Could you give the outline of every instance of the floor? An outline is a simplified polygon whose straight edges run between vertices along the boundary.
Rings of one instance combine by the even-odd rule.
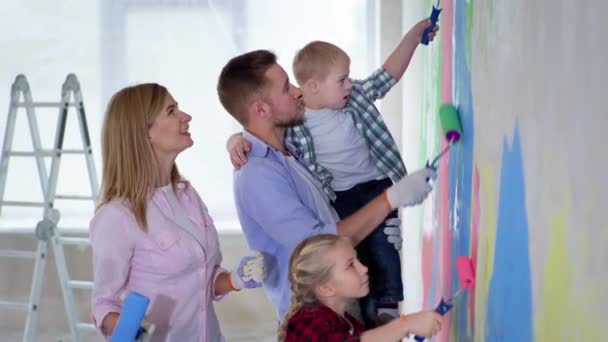
[[[274,309],[260,288],[231,295],[215,305],[226,341],[276,341],[276,325]],[[36,333],[36,341],[72,341],[69,335],[61,293],[58,283],[53,252],[47,259],[39,318]],[[34,261],[0,258],[0,300],[19,301],[27,302],[30,287]],[[84,247],[67,247],[65,253],[68,260],[68,269],[73,279],[84,280],[92,279],[90,248]],[[0,341],[21,341],[25,315],[21,312],[0,308]],[[240,234],[228,234],[219,236],[224,258],[223,266],[229,268],[237,262],[247,249],[246,243]],[[0,249],[12,249],[35,250],[36,240],[30,234],[18,233],[0,234]],[[89,290],[76,290],[75,295],[81,319],[87,321],[90,308]],[[82,341],[103,341],[94,333],[88,333],[81,338]]]

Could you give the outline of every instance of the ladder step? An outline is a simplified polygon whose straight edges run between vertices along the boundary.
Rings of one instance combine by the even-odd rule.
[[[85,281],[72,280],[68,281],[68,286],[72,288],[88,289],[92,289],[93,287],[93,282],[91,281]]]
[[[62,237],[58,239],[61,244],[70,245],[90,245],[90,240],[87,238],[82,238],[66,237]]]
[[[90,323],[79,323],[78,322],[77,327],[78,330],[95,332],[96,330],[94,324]]]
[[[46,202],[32,202],[14,201],[0,201],[0,206],[16,206],[35,207],[42,207],[46,206]]]
[[[9,257],[16,258],[31,259],[35,259],[36,257],[36,252],[31,251],[15,250],[0,250],[0,257]]]
[[[9,151],[6,153],[10,156],[17,156],[22,157],[37,156],[50,157],[54,155],[59,153],[64,154],[85,154],[90,153],[90,149],[64,149],[60,150],[51,150],[29,151]]]
[[[56,199],[76,200],[95,200],[95,197],[91,196],[75,195],[56,195],[55,198]]]
[[[17,102],[12,104],[16,105],[14,106],[21,107],[28,107],[30,104],[34,107],[59,107],[61,106],[63,102],[30,102],[32,103],[24,102]],[[75,106],[78,104],[74,102],[67,102],[66,105],[71,106]]]
[[[11,309],[26,311],[28,311],[30,307],[28,303],[11,302],[7,301],[0,301],[0,307],[5,307]]]

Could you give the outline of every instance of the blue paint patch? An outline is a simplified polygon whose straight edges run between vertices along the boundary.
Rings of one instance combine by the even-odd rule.
[[[486,341],[531,341],[533,337],[531,279],[530,272],[528,227],[526,207],[525,185],[519,128],[516,124],[512,147],[510,150],[505,137],[503,145],[502,165],[498,209],[498,218],[493,272],[491,280],[487,304]]]
[[[439,273],[440,267],[439,260],[440,242],[439,231],[433,226],[433,238],[432,245],[433,243],[432,263],[431,278],[430,287],[428,291],[428,300],[426,308],[430,308],[434,309],[438,303],[436,299],[437,292],[439,288]],[[439,206],[435,205],[436,211],[434,214],[434,217],[438,217],[438,210]]]
[[[473,175],[474,118],[470,70],[467,61],[467,31],[466,27],[467,19],[466,4],[464,0],[458,0],[454,2],[453,52],[453,104],[458,110],[463,131],[462,137],[459,143],[450,149],[449,178],[450,227],[452,227],[452,248],[451,253],[452,281],[452,287],[454,291],[460,288],[455,263],[457,256],[470,256],[471,228],[472,183]],[[456,341],[467,341],[472,339],[467,333],[469,303],[467,291],[458,301],[452,310],[452,320]]]

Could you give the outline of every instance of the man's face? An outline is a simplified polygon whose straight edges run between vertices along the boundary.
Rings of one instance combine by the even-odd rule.
[[[280,65],[275,64],[266,71],[265,75],[270,82],[265,99],[271,108],[273,124],[278,127],[290,127],[303,124],[303,119],[304,107],[301,98],[301,93],[300,89],[289,82],[288,75]]]

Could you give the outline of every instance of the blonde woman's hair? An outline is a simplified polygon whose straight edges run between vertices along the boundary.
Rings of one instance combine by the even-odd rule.
[[[350,60],[348,56],[342,49],[335,45],[324,41],[313,41],[306,45],[296,53],[292,65],[293,73],[299,85],[302,86],[311,78],[317,78],[323,81],[337,61],[343,58]]]
[[[102,157],[103,167],[102,174],[101,195],[99,207],[115,199],[121,199],[129,206],[142,230],[147,231],[147,222],[146,218],[147,202],[152,190],[163,185],[161,178],[159,164],[150,142],[148,133],[151,125],[163,109],[164,102],[169,93],[165,87],[157,84],[150,83],[136,85],[122,89],[112,96],[106,110],[102,131]],[[180,177],[175,163],[171,171],[171,183],[175,186]]]
[[[327,258],[328,252],[335,247],[341,236],[330,234],[320,234],[308,238],[299,243],[292,253],[289,263],[289,279],[291,286],[292,297],[291,298],[291,305],[280,326],[278,336],[278,341],[283,342],[285,339],[289,320],[305,305],[319,304],[315,294],[315,287],[329,281],[331,277],[331,273],[335,263],[331,258]]]

